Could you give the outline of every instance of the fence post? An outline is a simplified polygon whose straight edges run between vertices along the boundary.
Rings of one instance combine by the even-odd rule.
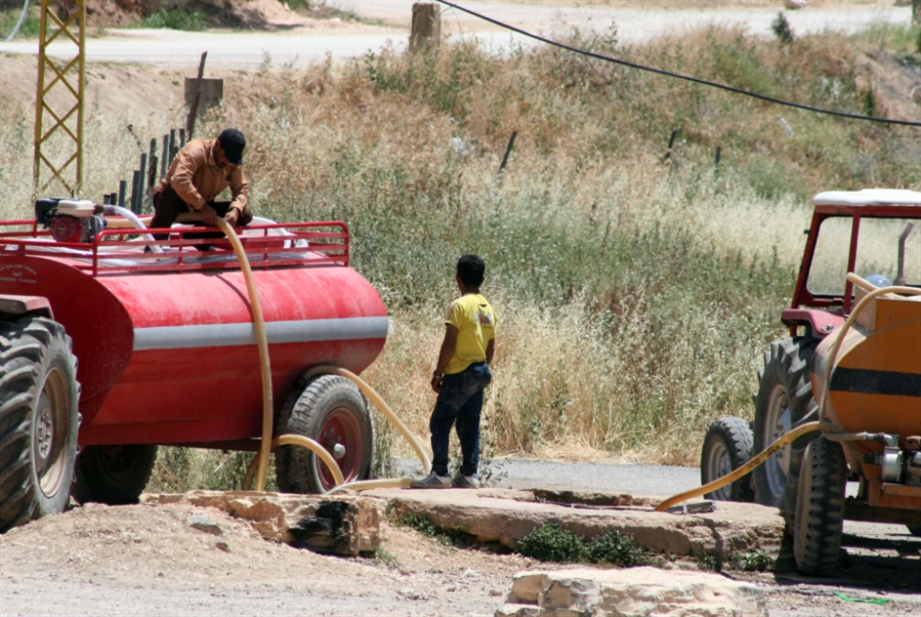
[[[423,48],[434,49],[438,47],[441,37],[441,20],[440,7],[432,3],[414,3],[412,11],[412,21],[410,41],[410,50],[414,51]]]
[[[140,170],[133,170],[132,191],[130,208],[135,214],[139,214],[138,201],[138,193],[140,189]]]
[[[169,145],[169,135],[164,135],[163,140],[162,157],[160,163],[160,178],[165,177],[168,167],[170,161],[169,154],[170,156]]]
[[[119,180],[119,188],[118,192],[117,205],[121,207],[125,206],[126,193],[127,189],[127,184],[125,180]]]
[[[508,161],[509,157],[514,145],[517,135],[517,131],[513,131],[509,141],[502,161],[499,168],[497,176],[501,180],[503,173]]]
[[[207,55],[207,51],[202,53],[196,81],[188,115],[186,125],[186,129],[189,139],[191,139],[194,131],[194,126],[201,93],[201,88],[205,63]]]

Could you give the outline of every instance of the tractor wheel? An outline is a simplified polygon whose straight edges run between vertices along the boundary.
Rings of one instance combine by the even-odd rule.
[[[293,393],[286,402],[279,416],[275,435],[296,434],[312,438],[323,446],[336,459],[346,483],[369,477],[373,456],[374,435],[372,421],[360,391],[350,380],[339,376],[323,375],[313,380],[300,392]],[[277,481],[281,491],[293,493],[324,493],[336,486],[332,473],[312,452],[299,446],[280,446],[275,453]]]
[[[805,574],[822,576],[831,574],[835,569],[842,539],[847,473],[843,450],[840,444],[821,437],[809,443],[803,457],[796,508],[794,530],[794,558],[798,569]]]
[[[752,456],[758,454],[792,429],[804,423],[817,419],[817,406],[814,400],[810,378],[810,366],[816,343],[811,339],[796,337],[772,343],[770,351],[765,353],[765,368],[759,376],[759,390],[755,398],[754,437]],[[792,511],[802,452],[817,433],[810,433],[802,436],[778,452],[753,471],[755,496],[755,501],[760,504],[784,509],[784,503]],[[788,499],[782,499],[788,483],[791,489]]]
[[[711,423],[706,434],[701,455],[701,483],[706,484],[726,475],[748,462],[750,456],[753,439],[752,432],[748,422],[739,417],[723,417]],[[750,502],[754,500],[754,494],[751,484],[751,474],[749,473],[732,483],[705,495],[707,499],[730,501]]]
[[[79,422],[78,404],[80,389],[76,380],[77,360],[73,353],[71,340],[60,324],[42,317],[28,317],[0,323],[0,532],[43,516],[62,512],[68,504],[74,472]]]
[[[121,445],[89,446],[82,451],[77,461],[77,472],[73,495],[80,503],[95,502],[113,505],[135,504],[150,478],[156,459],[158,449],[156,445]]]

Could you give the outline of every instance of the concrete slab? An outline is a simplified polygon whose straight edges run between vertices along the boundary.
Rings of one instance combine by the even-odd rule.
[[[446,529],[461,528],[482,543],[498,543],[514,550],[519,539],[539,527],[552,523],[590,539],[614,530],[632,535],[638,544],[650,551],[678,556],[695,556],[713,552],[727,559],[732,552],[749,552],[760,548],[775,556],[779,553],[784,522],[775,509],[748,503],[715,502],[715,510],[708,513],[671,514],[652,512],[660,498],[594,493],[552,493],[504,489],[448,490],[382,489],[365,492],[366,495],[387,500],[390,510],[397,515],[425,514],[435,526]]]

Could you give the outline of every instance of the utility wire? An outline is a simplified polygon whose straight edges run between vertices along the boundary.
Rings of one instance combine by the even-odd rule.
[[[28,12],[29,0],[24,0],[23,10],[12,32],[9,37],[4,39],[0,39],[0,43],[8,43],[15,37],[19,30],[26,17]]]
[[[552,40],[500,21],[454,3],[447,0],[436,0],[440,3],[521,35],[544,43],[553,46],[589,57],[633,68],[716,88],[773,103],[818,113],[858,120],[900,125],[921,127],[921,122],[915,122],[904,120],[895,120],[829,110],[801,104],[772,97],[722,84],[638,64],[585,50]]]

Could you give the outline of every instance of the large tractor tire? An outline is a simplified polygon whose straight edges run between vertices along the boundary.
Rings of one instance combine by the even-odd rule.
[[[705,485],[741,467],[749,461],[753,442],[753,435],[748,422],[739,417],[723,417],[711,423],[706,434],[701,455],[701,483]],[[715,500],[749,502],[754,501],[754,493],[751,483],[751,472],[728,485],[706,494],[706,498]]]
[[[60,324],[44,317],[26,317],[0,323],[0,532],[44,516],[62,512],[68,504],[74,471],[79,423],[78,405],[80,389],[76,380],[77,360],[73,354],[71,340]]]
[[[835,569],[842,540],[847,472],[843,449],[839,444],[820,436],[809,444],[803,456],[796,508],[794,530],[794,558],[798,569],[804,574],[824,576],[831,574]]]
[[[141,444],[143,445],[122,445],[90,446],[85,448],[77,460],[76,482],[72,493],[79,503],[96,502],[112,505],[135,504],[150,478],[156,459],[158,450],[156,445]]]
[[[324,375],[310,381],[302,391],[293,393],[286,402],[279,416],[276,427],[276,436],[287,434],[303,435],[320,443],[336,459],[346,483],[369,478],[373,457],[374,435],[372,420],[360,391],[354,383],[342,376]],[[317,456],[301,446],[280,446],[275,453],[277,479],[280,491],[294,493],[325,493],[335,486],[333,475]]]
[[[800,425],[817,419],[817,406],[814,400],[810,376],[810,369],[816,341],[802,337],[796,337],[772,343],[770,351],[765,353],[765,367],[759,378],[759,389],[755,399],[755,415],[753,425],[754,441],[752,451],[753,456],[761,452],[789,431]],[[818,433],[812,432],[802,436],[778,452],[753,471],[755,500],[759,504],[781,508],[782,512],[792,517],[799,475],[799,467],[805,447]]]

